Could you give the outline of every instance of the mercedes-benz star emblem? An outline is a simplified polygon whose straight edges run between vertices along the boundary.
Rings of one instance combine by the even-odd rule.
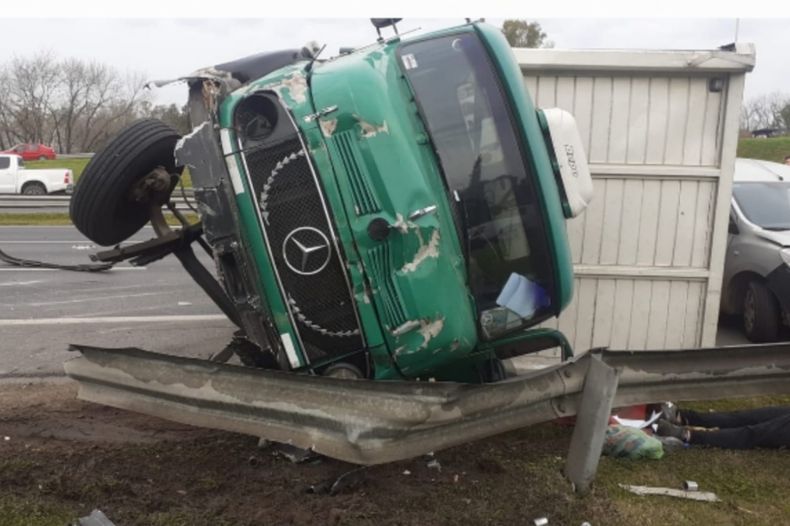
[[[331,255],[329,239],[318,229],[311,227],[299,227],[290,232],[286,237],[283,243],[283,257],[286,264],[293,272],[302,275],[313,275],[323,270],[329,262]]]

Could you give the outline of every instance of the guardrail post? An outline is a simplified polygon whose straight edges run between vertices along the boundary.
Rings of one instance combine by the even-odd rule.
[[[618,383],[618,371],[604,363],[598,355],[592,355],[586,376],[566,464],[565,475],[572,483],[576,492],[586,493],[595,477],[604,441],[609,418]]]

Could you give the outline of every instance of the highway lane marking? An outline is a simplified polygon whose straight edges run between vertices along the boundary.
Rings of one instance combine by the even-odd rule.
[[[118,316],[83,318],[70,317],[54,318],[22,319],[0,319],[0,326],[22,326],[47,325],[102,324],[141,323],[158,323],[191,322],[228,321],[228,318],[224,315],[166,315],[164,316]]]
[[[147,292],[149,293],[126,294],[103,296],[92,296],[85,298],[73,299],[56,301],[40,302],[28,303],[24,306],[35,307],[81,303],[95,301],[100,301],[123,298],[147,297],[168,294],[172,294],[169,292]]]
[[[0,287],[13,286],[25,286],[44,282],[44,280],[32,280],[30,281],[18,281],[4,282],[0,283]]]

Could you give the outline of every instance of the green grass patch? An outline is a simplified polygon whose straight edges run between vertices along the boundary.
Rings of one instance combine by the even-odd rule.
[[[25,166],[30,169],[54,169],[63,168],[72,170],[75,182],[79,179],[90,159],[88,158],[71,158],[67,159],[63,159],[36,161],[29,161],[25,162]],[[183,185],[188,188],[192,187],[191,176],[187,167],[182,174]],[[181,195],[177,187],[173,195]]]
[[[37,225],[46,226],[71,225],[72,223],[68,213],[0,213],[0,226],[35,226]],[[165,217],[169,225],[174,226],[180,225],[177,219],[170,213],[165,213]],[[195,223],[199,220],[197,214],[190,212],[184,214],[188,222]]]
[[[0,225],[5,226],[24,226],[47,225],[57,226],[58,225],[71,225],[72,223],[68,214],[55,212],[53,213],[0,213]]]
[[[67,159],[61,159],[37,161],[25,161],[25,167],[29,169],[71,169],[75,180],[79,178],[88,162],[90,158],[69,158]]]
[[[42,501],[38,496],[22,497],[11,495],[0,496],[0,523],[6,526],[64,526],[77,518],[77,514],[71,509],[61,502],[54,503]]]
[[[737,156],[747,158],[771,161],[781,163],[786,155],[790,155],[790,137],[776,137],[774,138],[746,138],[739,141],[737,152]]]

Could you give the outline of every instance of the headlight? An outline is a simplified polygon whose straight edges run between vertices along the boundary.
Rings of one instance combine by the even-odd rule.
[[[782,259],[786,265],[790,266],[790,247],[788,247],[780,250],[780,255]]]

